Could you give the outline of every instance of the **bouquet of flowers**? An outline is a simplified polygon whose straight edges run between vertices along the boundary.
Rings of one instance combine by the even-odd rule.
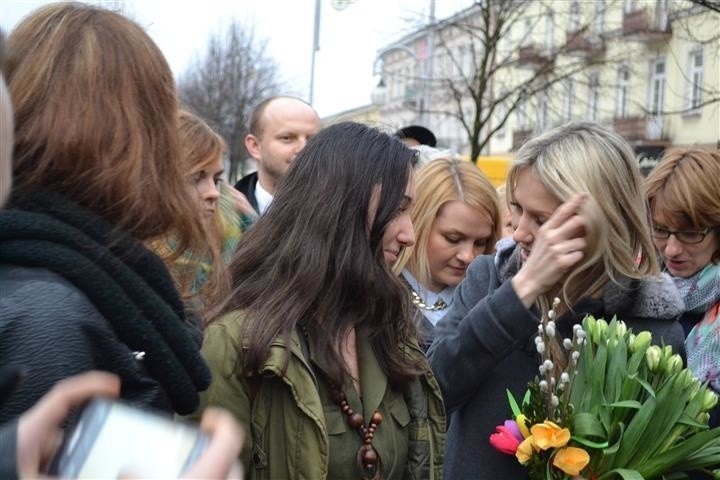
[[[613,318],[611,322],[589,316],[573,328],[573,338],[562,339],[564,349],[550,348],[553,341],[557,346],[554,308],[560,303],[556,298],[552,309],[547,312],[539,325],[536,345],[541,358],[538,376],[531,382],[520,405],[508,390],[509,403],[514,418],[497,427],[489,442],[500,452],[513,455],[526,469],[531,479],[566,479],[577,477],[594,480],[617,478],[628,480],[662,478],[668,479],[687,478],[684,472],[701,469],[720,480],[720,428],[708,429],[709,412],[718,402],[718,396],[683,367],[682,358],[668,346],[651,345],[651,335],[647,330],[634,335],[622,321]]]

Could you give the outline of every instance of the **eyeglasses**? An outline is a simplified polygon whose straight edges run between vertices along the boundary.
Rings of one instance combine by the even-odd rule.
[[[658,227],[653,227],[652,236],[655,238],[664,240],[669,239],[670,235],[674,235],[678,241],[684,244],[697,244],[702,242],[708,234],[712,231],[711,227],[698,231],[674,231]]]

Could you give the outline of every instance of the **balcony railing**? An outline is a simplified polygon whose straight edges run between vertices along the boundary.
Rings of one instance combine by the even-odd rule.
[[[565,52],[569,54],[587,57],[591,57],[602,54],[606,48],[601,37],[592,35],[583,31],[568,31],[566,34],[566,39]]]
[[[615,117],[613,120],[613,126],[614,130],[629,142],[638,145],[645,145],[649,144],[658,145],[662,145],[669,143],[665,134],[663,126],[663,120],[661,116],[635,116],[623,118]]]
[[[535,69],[539,69],[552,63],[553,59],[549,53],[541,51],[536,45],[527,45],[525,46],[521,46],[518,50],[517,58],[519,66],[532,68]]]
[[[664,40],[671,36],[670,25],[667,16],[667,12],[660,10],[644,8],[623,13],[622,31],[624,36],[632,39],[649,43]]]

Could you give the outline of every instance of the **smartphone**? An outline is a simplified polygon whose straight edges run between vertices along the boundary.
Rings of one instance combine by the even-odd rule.
[[[97,398],[87,404],[80,415],[77,423],[70,429],[52,463],[50,473],[61,478],[177,478],[194,463],[207,446],[209,439],[196,425],[186,421],[173,419],[160,413],[135,407],[121,401]]]

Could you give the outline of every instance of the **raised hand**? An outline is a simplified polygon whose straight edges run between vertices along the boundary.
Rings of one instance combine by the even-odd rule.
[[[587,220],[580,212],[581,207],[587,199],[587,195],[576,195],[558,207],[547,221],[535,232],[531,250],[523,260],[523,264],[520,270],[512,279],[513,286],[520,299],[526,307],[530,307],[536,300],[538,296],[547,292],[557,285],[573,266],[583,259],[586,245],[586,224]]]

